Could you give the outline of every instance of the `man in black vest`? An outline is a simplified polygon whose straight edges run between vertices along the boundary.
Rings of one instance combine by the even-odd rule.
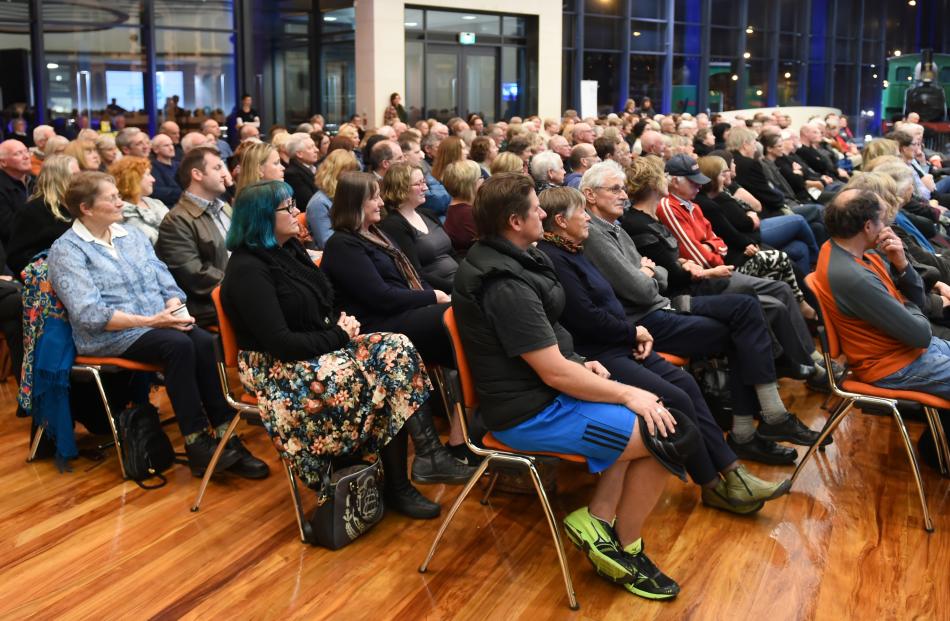
[[[666,475],[663,466],[650,455],[636,423],[639,415],[663,437],[674,430],[674,420],[653,393],[608,380],[609,373],[598,362],[588,362],[573,352],[570,335],[556,322],[565,304],[565,295],[549,259],[532,245],[542,237],[542,211],[531,179],[518,173],[500,173],[489,178],[477,194],[474,213],[479,238],[458,269],[452,298],[459,329],[476,384],[484,425],[501,441],[517,449],[580,454],[586,457],[591,471],[601,473],[589,506],[576,510],[564,520],[569,539],[583,549],[599,574],[625,586],[632,593],[652,599],[668,599],[678,594],[679,586],[656,568],[644,552],[641,537],[643,523],[661,495]]]

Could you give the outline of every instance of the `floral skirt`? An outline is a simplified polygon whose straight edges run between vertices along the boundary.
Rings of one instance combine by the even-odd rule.
[[[397,434],[405,422],[428,397],[431,386],[420,355],[406,336],[392,333],[371,333],[353,338],[343,348],[311,360],[285,362],[263,352],[241,351],[239,358],[239,373],[245,388],[256,396],[265,428],[283,458],[289,461],[298,477],[309,487],[317,492],[318,502],[323,503],[330,493],[330,458],[347,455],[360,455],[373,462],[379,450]]]

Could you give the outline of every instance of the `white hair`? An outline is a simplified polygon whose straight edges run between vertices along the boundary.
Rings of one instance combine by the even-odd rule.
[[[595,188],[602,187],[607,178],[618,177],[621,179],[621,183],[625,182],[626,177],[622,167],[616,162],[612,160],[607,160],[594,165],[584,173],[578,188],[582,191],[588,188]]]
[[[193,131],[186,134],[180,141],[183,153],[186,153],[196,148],[200,147],[209,146],[206,136],[199,132]]]
[[[306,142],[313,142],[311,137],[308,133],[298,132],[293,134],[286,140],[285,149],[289,157],[293,158],[300,151],[306,148]]]
[[[531,175],[536,182],[543,182],[548,181],[548,173],[554,170],[563,169],[563,163],[559,154],[552,151],[545,151],[536,155],[531,159],[530,168]]]
[[[44,139],[55,135],[55,131],[53,127],[49,125],[39,125],[33,129],[33,137],[34,143],[42,142]]]

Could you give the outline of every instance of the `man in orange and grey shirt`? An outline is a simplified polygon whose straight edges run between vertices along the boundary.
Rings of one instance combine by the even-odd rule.
[[[884,220],[885,206],[876,194],[860,190],[844,190],[826,208],[825,221],[830,239],[821,249],[816,271],[818,294],[830,322],[835,325],[844,352],[858,380],[886,388],[912,390],[950,398],[950,342],[933,337],[928,319],[920,309],[924,299],[924,288],[921,278],[910,265],[901,242]]]

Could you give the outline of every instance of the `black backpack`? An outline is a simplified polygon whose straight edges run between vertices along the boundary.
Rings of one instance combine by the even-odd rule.
[[[120,413],[118,423],[122,447],[123,460],[127,478],[134,480],[143,489],[154,489],[164,486],[167,480],[161,473],[171,467],[177,460],[171,441],[162,429],[158,411],[151,403],[131,405]],[[152,477],[159,478],[160,484],[146,485],[141,482]]]

